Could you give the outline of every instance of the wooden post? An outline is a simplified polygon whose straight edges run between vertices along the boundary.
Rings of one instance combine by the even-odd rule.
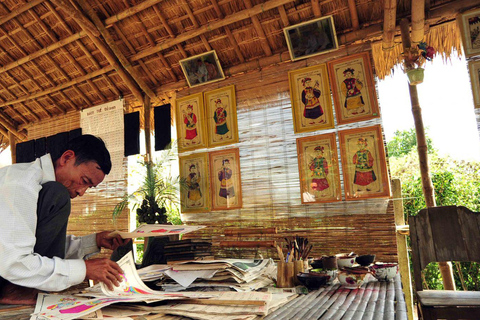
[[[413,298],[411,282],[411,276],[409,260],[407,248],[408,248],[406,235],[396,232],[397,248],[399,266],[403,290],[405,296],[405,300],[407,308],[408,319],[413,320]],[[401,181],[398,179],[392,179],[392,185],[393,201],[395,225],[398,226],[404,226],[405,222],[401,186]]]
[[[419,158],[420,170],[422,182],[422,187],[427,207],[432,207],[436,206],[434,191],[433,185],[430,176],[428,161],[427,146],[421,110],[418,97],[417,88],[415,85],[409,85],[410,97],[415,126],[417,142],[417,147]],[[439,267],[442,277],[445,290],[455,290],[455,285],[451,266],[452,265],[446,262],[439,262]],[[401,20],[400,25],[403,47],[404,51],[411,47],[408,20],[404,18]]]
[[[8,133],[8,137],[10,145],[11,155],[12,160],[12,164],[15,164],[16,162],[16,139],[13,133],[9,131]]]

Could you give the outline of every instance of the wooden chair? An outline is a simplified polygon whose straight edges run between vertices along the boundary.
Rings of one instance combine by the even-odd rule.
[[[423,290],[421,272],[430,262],[453,261],[471,261],[480,262],[480,213],[473,212],[464,207],[450,206],[422,209],[417,216],[409,217],[410,232],[412,251],[412,257],[415,285],[418,302],[419,315],[425,320],[436,319],[480,319],[480,291],[427,290]]]

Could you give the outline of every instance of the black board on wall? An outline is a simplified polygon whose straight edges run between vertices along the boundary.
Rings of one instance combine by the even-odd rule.
[[[16,144],[16,162],[19,163],[24,163],[31,162],[35,160],[35,140],[31,140],[29,141],[28,141]]]
[[[171,104],[164,104],[166,105],[159,106],[154,108],[154,119],[155,141],[155,151],[165,150],[171,143]]]
[[[140,153],[140,114],[138,111],[124,115],[124,155],[127,156],[138,154]]]

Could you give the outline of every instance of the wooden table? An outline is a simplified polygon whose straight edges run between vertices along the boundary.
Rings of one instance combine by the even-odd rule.
[[[375,280],[363,284],[360,288],[352,290],[345,288],[338,283],[323,287],[318,290],[309,292],[309,294],[296,298],[275,311],[264,318],[264,320],[324,320],[328,319],[347,320],[364,320],[368,319],[377,320],[407,320],[407,310],[401,283],[400,277],[398,274],[393,282],[379,282]]]
[[[379,282],[375,280],[363,284],[360,288],[352,290],[343,287],[338,282],[310,292],[306,295],[302,295],[289,302],[263,318],[265,320],[367,320],[407,320],[407,310],[401,284],[400,276],[398,274],[393,282]],[[28,320],[34,308],[25,306],[9,307],[0,305],[0,320]],[[177,319],[187,319],[182,317],[171,317]],[[149,319],[154,319],[156,316],[150,316]],[[158,319],[165,319],[160,315]],[[256,319],[262,319],[259,315]]]

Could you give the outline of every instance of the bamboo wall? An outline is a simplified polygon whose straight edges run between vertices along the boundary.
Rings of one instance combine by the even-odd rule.
[[[242,209],[183,214],[181,219],[188,224],[198,224],[209,226],[195,234],[186,235],[187,238],[205,238],[213,240],[216,255],[257,256],[261,253],[264,257],[269,256],[276,257],[276,250],[240,249],[236,248],[224,249],[218,247],[219,241],[226,239],[223,235],[226,227],[254,228],[277,227],[279,234],[273,237],[280,243],[284,242],[283,237],[297,235],[308,238],[314,245],[312,256],[354,251],[360,254],[373,253],[377,255],[377,260],[397,261],[397,254],[394,227],[393,207],[388,199],[378,199],[320,204],[301,204],[299,175],[297,161],[296,138],[379,124],[382,120],[378,119],[337,126],[333,129],[298,134],[294,133],[288,81],[288,71],[326,62],[345,55],[370,50],[368,45],[349,46],[347,51],[343,50],[301,61],[284,63],[208,85],[200,86],[177,93],[177,98],[234,84],[236,89],[239,136],[239,143],[222,147],[203,149],[182,153],[184,155],[200,152],[207,152],[238,147],[240,151],[240,158],[243,204]],[[249,240],[253,238],[237,237],[238,240]]]

